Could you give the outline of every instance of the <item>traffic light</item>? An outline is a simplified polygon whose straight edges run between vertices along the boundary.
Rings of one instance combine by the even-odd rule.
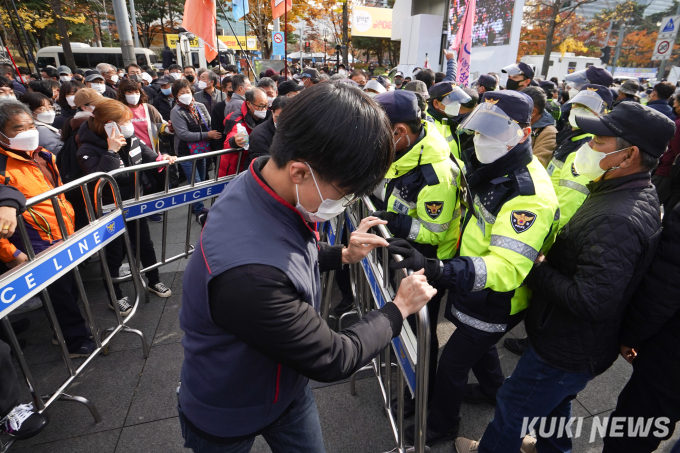
[[[304,49],[305,47],[305,52],[308,53],[310,52],[310,47],[311,49],[310,42],[305,42]]]
[[[602,55],[600,58],[602,62],[603,65],[607,65],[610,63],[611,55],[611,46],[608,46],[608,45],[602,48],[601,47]]]

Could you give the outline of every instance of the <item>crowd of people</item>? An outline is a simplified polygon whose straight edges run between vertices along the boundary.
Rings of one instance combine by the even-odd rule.
[[[644,90],[634,79],[617,86],[607,69],[591,66],[560,81],[537,79],[531,67],[521,62],[481,76],[469,87],[455,85],[455,54],[446,51],[446,73],[418,68],[408,78],[400,71],[391,78],[357,70],[306,67],[294,72],[267,70],[253,81],[233,65],[211,69],[170,65],[162,72],[132,64],[121,70],[105,63],[87,71],[47,67],[42,79],[23,84],[12,66],[0,65],[0,259],[11,269],[27,261],[26,246],[15,231],[17,215],[22,215],[36,254],[63,238],[50,200],[26,209],[25,200],[93,172],[110,172],[147,162],[166,161],[172,188],[193,177],[198,184],[211,176],[237,175],[210,208],[197,201],[192,208],[203,233],[186,268],[180,324],[185,336],[178,409],[186,447],[198,451],[249,451],[257,435],[263,435],[273,451],[324,452],[321,429],[308,379],[330,382],[349,377],[382,351],[424,305],[434,327],[445,299],[445,317],[457,327],[438,356],[437,328],[431,328],[426,445],[454,439],[456,452],[571,452],[571,437],[558,433],[520,436],[526,417],[571,418],[571,401],[597,376],[605,372],[620,355],[635,367],[612,416],[669,418],[667,437],[604,436],[604,452],[651,452],[672,434],[680,415],[680,361],[674,351],[680,339],[680,254],[680,165],[675,165],[680,149],[680,101],[674,85],[661,80]],[[333,269],[343,298],[333,311],[339,316],[355,308],[347,264],[357,263],[378,246],[405,258],[389,266],[416,271],[401,282],[394,300],[338,333],[319,317],[320,273]],[[0,431],[21,439],[38,434],[48,421],[20,401],[8,346],[0,341]],[[78,306],[78,289],[71,272],[47,287],[71,357],[87,357],[96,348]],[[363,196],[370,196],[376,208],[352,234],[345,231],[339,246],[319,243],[312,223],[331,220]],[[459,438],[462,401],[497,406],[481,440]],[[84,200],[67,192],[58,198],[69,235],[88,223]],[[163,220],[152,214],[130,232],[145,268],[158,261],[148,223]],[[496,344],[523,321],[528,335],[523,339],[505,338],[506,349],[522,356],[509,378],[501,370]],[[112,277],[118,277],[125,256],[123,238],[106,245],[106,263]],[[176,158],[233,148],[244,153],[223,155],[217,168]],[[109,295],[110,307],[126,317],[133,307],[117,283]],[[145,273],[150,291],[161,298],[172,295],[155,268]],[[141,177],[144,194],[163,190],[166,174],[147,172]],[[135,197],[135,179],[126,173],[115,175],[123,201]],[[370,231],[384,224],[394,237],[386,241]],[[416,404],[407,391],[404,416],[413,416]],[[405,428],[406,442],[414,443],[415,426]],[[14,331],[26,330],[25,321],[14,319]],[[23,305],[24,311],[41,307],[40,300]],[[111,191],[104,193],[104,203],[113,203]],[[479,383],[467,383],[471,369]]]

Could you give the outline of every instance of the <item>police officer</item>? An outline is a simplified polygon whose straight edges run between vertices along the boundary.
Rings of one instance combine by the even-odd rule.
[[[557,89],[555,84],[551,81],[541,81],[538,86],[545,91],[547,99],[546,106],[545,110],[552,115],[555,121],[558,121],[561,117],[561,107],[559,103],[555,97],[557,93]]]
[[[456,178],[460,168],[450,160],[450,150],[448,144],[436,130],[435,124],[422,120],[415,93],[404,90],[396,90],[376,95],[374,98],[386,111],[394,131],[395,158],[382,183],[374,193],[373,199],[378,211],[370,214],[388,221],[387,227],[395,237],[412,240],[419,251],[429,258],[448,259],[454,256],[459,234],[460,211]],[[430,383],[434,385],[438,345],[436,328],[431,330],[431,347]],[[430,318],[435,326],[444,291],[442,290],[427,304]],[[407,414],[415,409],[409,396],[407,400]]]
[[[582,86],[580,91],[568,101],[566,105],[570,105],[569,116],[570,128],[563,131],[562,142],[558,144],[547,170],[559,202],[560,212],[559,231],[563,228],[582,204],[589,194],[587,185],[591,180],[578,174],[573,165],[577,150],[593,138],[593,134],[585,133],[578,127],[575,120],[576,116],[599,117],[606,113],[611,107],[612,101],[611,93],[608,88],[599,85],[587,84]],[[521,356],[530,344],[527,337],[519,339],[507,337],[504,341],[504,346],[510,351]],[[567,131],[568,135],[564,136]]]
[[[458,124],[454,124],[453,131],[451,125],[453,123],[452,118],[456,117],[460,114],[461,105],[469,102],[473,99],[460,88],[456,86],[453,82],[440,82],[432,87],[429,91],[430,96],[427,102],[428,106],[427,114],[431,119],[436,129],[445,139],[448,144],[451,154],[460,159],[460,151],[455,136],[455,130]]]
[[[476,88],[480,97],[486,92],[495,91],[497,88],[497,79],[493,75],[487,74],[482,74],[476,82],[477,84]]]
[[[505,87],[509,90],[520,91],[529,85],[533,79],[534,75],[533,69],[525,63],[520,62],[518,63],[509,65],[503,68],[502,72],[508,74],[508,79]]]
[[[397,268],[425,269],[426,276],[437,284],[450,289],[445,315],[457,327],[445,347],[440,359],[427,426],[427,444],[431,445],[457,437],[460,421],[460,408],[463,400],[476,403],[495,402],[495,396],[504,379],[495,345],[504,334],[518,324],[529,303],[530,291],[522,284],[541,251],[545,252],[555,239],[559,217],[558,202],[547,174],[532,152],[529,126],[533,105],[530,96],[514,91],[484,93],[481,104],[461,126],[475,131],[475,151],[465,163],[465,172],[471,205],[462,220],[460,247],[455,258],[444,261],[427,259],[406,240],[392,240],[389,250],[403,256],[404,260],[390,265]],[[467,384],[470,368],[474,372],[480,384]],[[413,442],[414,425],[405,430],[406,441]]]
[[[570,98],[575,96],[585,84],[591,84],[600,85],[606,87],[611,87],[613,80],[612,74],[604,68],[595,67],[591,65],[586,69],[571,74],[567,74],[564,78],[570,87],[569,92]],[[558,131],[562,131],[565,127],[569,128],[569,111],[572,105],[565,103],[561,109],[561,117],[557,123],[557,127]],[[558,143],[559,145],[559,136]]]

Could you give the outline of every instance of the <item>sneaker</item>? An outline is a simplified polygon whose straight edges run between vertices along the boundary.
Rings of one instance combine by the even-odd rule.
[[[93,339],[91,329],[88,325],[85,325],[86,330],[87,338],[91,340]],[[59,344],[55,333],[53,332],[51,341],[53,345],[58,346]]]
[[[172,291],[163,283],[162,282],[158,282],[158,283],[151,285],[150,283],[148,287],[149,291],[155,294],[159,297],[163,298],[167,298],[171,296],[172,295]]]
[[[339,304],[334,308],[334,312],[336,316],[338,318],[345,313],[354,310],[355,306],[354,305],[354,300],[350,299],[347,299],[343,298]]]
[[[38,296],[34,296],[25,302],[11,313],[15,315],[32,311],[42,308],[43,305],[42,300]]]
[[[537,453],[536,445],[537,439],[531,436],[527,435],[523,439],[521,448],[520,453]]]
[[[196,214],[196,220],[202,227],[204,226],[207,219],[208,214],[209,210],[208,208],[203,208],[202,211]]]
[[[153,214],[149,216],[148,215],[148,220],[155,223],[160,223],[163,221],[163,217],[159,214]]]
[[[133,307],[129,302],[129,300],[127,296],[120,299],[117,301],[118,307],[122,317],[126,317],[131,311]],[[114,310],[115,312],[115,309],[112,302],[110,300],[109,305],[110,309]]]
[[[30,404],[19,405],[12,409],[7,416],[0,420],[0,431],[4,434],[8,435],[17,439],[28,439],[38,434],[44,429],[48,422],[46,417],[39,413],[33,412],[33,406],[31,402]]]
[[[129,263],[123,263],[119,269],[119,278],[124,278],[130,275],[131,275],[130,267]]]
[[[496,400],[495,396],[491,397],[484,393],[481,388],[480,384],[474,384],[470,383],[466,385],[464,397],[464,401],[468,403],[475,404],[480,404],[487,403],[492,405],[496,405]]]
[[[438,443],[455,439],[458,435],[460,425],[458,425],[446,432],[436,432],[428,427],[426,431],[426,445],[431,447]],[[405,441],[410,445],[414,445],[415,431],[415,425],[412,425],[405,428],[404,433]]]
[[[456,453],[462,453],[477,452],[479,447],[479,443],[480,442],[460,437],[455,440],[454,444]]]
[[[517,355],[522,355],[528,348],[530,344],[528,337],[520,339],[510,338],[506,338],[504,341],[504,347],[511,352]]]
[[[87,357],[91,354],[96,350],[96,346],[93,341],[88,339],[78,348],[73,351],[69,350],[70,356],[72,358],[76,358]]]

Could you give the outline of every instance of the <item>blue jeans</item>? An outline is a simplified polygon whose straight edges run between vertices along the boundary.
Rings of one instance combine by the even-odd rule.
[[[570,453],[572,449],[571,437],[559,430],[561,417],[564,417],[563,427],[571,416],[571,402],[594,376],[589,372],[574,373],[560,370],[543,361],[530,346],[521,357],[516,368],[511,376],[507,378],[497,394],[497,402],[494,418],[487,428],[480,442],[479,452],[487,453],[520,451],[523,437],[522,429],[530,425],[534,417],[547,417],[543,421],[539,421],[533,425],[538,436],[537,451],[544,453],[558,452],[563,453]],[[576,429],[576,422],[571,427],[572,436]]]
[[[201,159],[196,162],[196,171],[194,180],[195,184],[206,180],[206,163],[205,159]],[[191,181],[192,163],[191,161],[186,161],[184,162],[179,162],[180,165],[188,181]],[[203,202],[200,201],[193,204],[194,213],[197,215],[203,212],[204,206]]]
[[[671,449],[671,453],[680,453],[680,441],[678,441],[674,446],[672,450]]]
[[[317,408],[311,388],[307,386],[303,392],[291,403],[288,412],[261,434],[271,449],[273,453],[324,453],[325,451]],[[180,413],[180,422],[182,429],[182,435],[185,440],[184,447],[190,448],[196,453],[246,453],[251,451],[256,435],[249,439],[228,444],[214,443],[199,437],[188,428]]]

